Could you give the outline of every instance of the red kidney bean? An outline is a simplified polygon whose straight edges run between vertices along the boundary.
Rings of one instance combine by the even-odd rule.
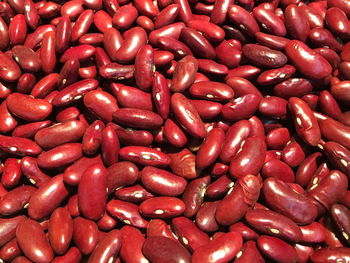
[[[82,155],[82,145],[79,143],[67,143],[58,146],[54,148],[39,155],[37,160],[40,167],[47,169],[55,169],[69,164],[79,159]]]
[[[28,213],[31,218],[38,220],[43,218],[51,213],[54,209],[58,207],[63,200],[68,196],[68,191],[64,184],[62,175],[57,175],[43,183],[40,187],[31,197],[29,201],[28,209]]]
[[[350,33],[350,28],[348,24],[348,19],[344,11],[336,7],[331,7],[326,11],[325,20],[325,21],[330,29],[337,35],[341,37],[345,37],[345,38],[349,37]]]
[[[63,15],[59,20],[59,23],[57,24],[56,35],[56,52],[59,53],[63,53],[66,49],[67,51],[71,38],[71,25],[70,18],[67,16]]]
[[[346,174],[349,174],[348,162],[350,161],[348,157],[350,153],[347,149],[340,144],[330,141],[323,145],[324,149],[324,151],[330,162],[334,166],[341,171]]]
[[[305,226],[300,226],[300,228],[303,234],[303,240],[304,242],[313,243],[324,242],[326,238],[326,232],[324,227],[322,224],[315,222]]]
[[[114,195],[119,199],[128,202],[130,202],[138,204],[144,201],[153,197],[154,197],[154,195],[146,190],[146,189],[139,185],[134,185],[136,186],[124,187],[119,189],[115,191]]]
[[[141,181],[145,188],[150,191],[160,195],[176,196],[180,195],[184,191],[187,184],[186,180],[180,177],[163,170],[154,167],[148,166],[142,170],[141,175]]]
[[[287,143],[289,142],[290,138],[290,134],[287,128],[278,128],[270,131],[266,136],[266,143],[269,149],[270,148],[271,149],[282,150]]]
[[[4,245],[16,237],[16,229],[20,223],[21,223],[27,220],[25,216],[14,216],[16,217],[8,218],[1,218],[0,221],[0,234],[1,232],[0,245],[2,246]]]
[[[345,261],[349,259],[349,255],[350,251],[349,248],[342,247],[340,248],[334,248],[326,247],[328,248],[323,248],[315,251],[313,255],[311,256],[311,260],[316,263],[321,263],[329,261],[334,259],[340,261],[344,260]]]
[[[236,178],[240,178],[247,174],[251,174],[256,175],[261,168],[263,164],[265,158],[266,152],[266,144],[263,139],[254,136],[246,139],[244,145],[240,147],[242,149],[232,160],[230,164],[230,175]]]
[[[254,36],[254,34],[260,31],[259,27],[253,15],[243,8],[237,5],[231,5],[228,9],[228,16],[232,22],[242,30],[242,31],[250,36]]]
[[[331,208],[331,213],[333,221],[334,221],[343,237],[344,237],[347,243],[349,243],[349,239],[350,227],[349,223],[347,220],[348,217],[350,213],[349,209],[344,206],[340,204],[334,204]]]
[[[214,163],[217,158],[220,154],[222,146],[223,146],[225,135],[223,130],[219,128],[213,128],[208,134],[198,151],[196,161],[196,165],[198,169],[204,169]]]
[[[296,72],[296,69],[292,66],[290,65],[286,65],[280,68],[268,70],[260,74],[256,81],[260,85],[273,85],[278,84],[278,83],[288,79]]]
[[[239,97],[228,103],[224,105],[221,111],[221,115],[225,120],[232,121],[236,121],[250,118],[257,110],[259,106],[260,100],[261,98],[254,94],[248,94],[241,97]]]
[[[143,254],[142,251],[142,247],[144,243],[145,239],[141,232],[137,229],[129,226],[124,226],[120,231],[123,239],[125,240],[129,238],[132,238],[133,242],[122,242],[121,248],[120,251],[120,256],[124,261],[133,262],[147,262],[147,260]]]
[[[192,51],[202,58],[212,59],[215,58],[215,51],[213,47],[209,41],[195,29],[188,27],[186,27],[181,30],[181,37],[185,43],[186,44],[190,47]]]
[[[134,108],[123,108],[118,110],[113,113],[113,120],[120,124],[130,126],[128,127],[143,129],[151,129],[158,128],[162,125],[163,121],[163,119],[157,114],[147,110],[143,110]]]
[[[298,261],[297,254],[293,246],[278,238],[263,235],[258,238],[257,243],[259,249],[263,254],[264,255],[270,259],[283,263],[292,262],[296,262]]]
[[[173,240],[176,241],[177,244],[180,244],[176,238],[174,234],[171,230],[170,226],[164,221],[160,219],[152,219],[147,226],[147,230],[146,235],[148,238],[151,237],[157,237],[159,236],[168,238]]]
[[[142,250],[143,255],[151,262],[158,263],[164,262],[164,258],[165,259],[170,262],[176,262],[191,263],[191,254],[183,247],[177,242],[167,237],[161,236],[151,236],[146,239],[143,245]]]
[[[136,205],[131,203],[118,200],[111,200],[107,205],[107,211],[111,216],[116,218],[126,224],[129,225],[140,228],[146,228],[148,223],[145,219],[142,218],[139,212],[139,207]]]
[[[324,58],[313,51],[310,48],[300,41],[292,40],[287,45],[285,49],[287,55],[289,59],[300,72],[307,77],[314,79],[321,79],[327,77],[331,72],[331,68],[328,62]]]
[[[94,221],[86,219],[81,217],[78,217],[73,220],[73,240],[76,245],[81,253],[85,255],[89,254],[93,251],[96,246],[98,242],[98,229],[96,224]]]
[[[1,17],[0,21],[0,25],[1,33],[0,38],[1,42],[0,47],[1,50],[6,50],[10,42],[9,29],[9,28],[3,19]]]
[[[190,151],[186,148],[179,152],[171,154],[169,154],[170,160],[170,167],[173,172],[177,175],[178,175],[187,179],[191,179],[195,178],[199,175],[198,174],[196,170],[196,166],[195,162],[196,160],[196,156]]]
[[[180,199],[173,197],[153,197],[141,203],[139,209],[141,214],[147,217],[154,218],[170,218],[175,217],[180,215],[184,212],[185,208],[185,206],[184,202]]]
[[[81,139],[86,129],[86,127],[84,123],[80,121],[74,120],[68,120],[68,121],[61,123],[56,124],[50,127],[44,128],[38,131],[35,135],[35,139],[36,143],[42,147],[48,149],[50,149],[65,143],[73,142],[77,141]]]
[[[67,107],[67,108],[59,112],[56,116],[56,121],[59,122],[63,122],[65,121],[78,119],[80,113],[79,109],[73,106],[69,107]]]
[[[99,10],[94,14],[93,19],[94,24],[99,31],[103,33],[107,31],[110,28],[112,28],[112,17],[106,12],[102,10]]]
[[[299,8],[295,4],[291,4],[286,7],[284,18],[285,16],[285,24],[288,31],[291,36],[295,39],[305,42],[309,34],[310,30],[310,28],[307,17],[303,15],[303,14]]]
[[[347,135],[349,131],[348,127],[332,119],[327,119],[319,122],[319,125],[321,130],[322,136],[323,136],[328,140],[337,142],[345,147],[349,149],[350,147],[350,143],[347,138]]]
[[[300,165],[300,164],[305,158],[305,153],[303,149],[299,143],[293,138],[292,139],[286,146],[283,150],[282,153],[282,160],[290,166],[292,167]]]
[[[233,91],[228,85],[217,82],[207,81],[201,81],[195,83],[191,85],[189,91],[192,96],[196,98],[212,100],[219,101],[226,101],[232,99],[234,95]]]
[[[287,80],[280,83],[275,86],[274,85],[273,91],[274,95],[282,98],[287,99],[291,97],[300,97],[307,94],[313,90],[313,87],[311,83],[307,80],[303,78],[291,78]]]
[[[192,259],[192,263],[201,262],[228,262],[234,258],[241,248],[243,243],[242,238],[240,234],[235,232],[230,232],[222,235],[216,239],[201,247],[195,250]]]
[[[299,227],[292,220],[287,217],[272,211],[270,211],[259,209],[253,209],[255,210],[250,210],[246,213],[245,217],[248,224],[260,231],[269,235],[276,236],[289,241],[297,242],[302,240],[302,233]]]
[[[27,26],[24,15],[20,14],[18,14],[12,18],[10,25],[9,23],[8,32],[8,36],[11,44],[14,45],[20,45],[24,43],[27,33]],[[7,48],[8,42],[7,45],[6,42],[5,38],[4,39],[5,41],[3,42],[6,46],[4,47]],[[5,35],[6,31],[4,28],[4,33]],[[2,50],[4,49],[3,47]]]
[[[287,32],[286,28],[282,20],[272,11],[257,7],[253,9],[253,13],[254,17],[261,25],[265,30],[274,35],[279,36],[285,36]]]
[[[224,196],[234,185],[234,183],[228,176],[224,175],[220,177],[212,183],[210,184],[206,190],[205,195],[209,197],[210,198],[219,198]]]
[[[50,177],[41,171],[39,167],[38,166],[36,159],[28,156],[27,156],[23,158],[22,158],[20,166],[21,166],[21,170],[23,174],[29,181],[31,183],[37,186],[38,187],[42,187],[43,183],[50,179]]]
[[[50,242],[50,244],[55,253],[62,255],[66,253],[69,247],[70,242],[72,238],[73,232],[73,222],[69,213],[67,209],[62,207],[54,210],[50,218],[48,228],[48,235]]]
[[[2,185],[6,188],[9,189],[13,188],[17,186],[21,178],[22,173],[20,168],[20,164],[21,160],[13,158],[8,158],[4,163],[4,165],[1,180]]]
[[[83,216],[89,219],[93,220],[97,220],[101,218],[105,212],[106,200],[107,173],[107,170],[100,164],[95,164],[86,169],[81,178],[78,189],[78,201],[79,209]]]
[[[312,223],[315,219],[317,215],[317,209],[310,199],[305,196],[301,194],[297,193],[284,182],[281,180],[271,177],[273,178],[267,178],[264,182],[263,191],[265,199],[267,203],[271,208],[280,213],[286,216],[291,219],[298,224],[308,224]]]
[[[112,115],[118,108],[117,102],[115,98],[108,93],[103,91],[95,90],[87,93],[84,97],[84,105],[92,112],[98,117],[104,121],[108,122],[112,121]]]
[[[3,196],[0,202],[0,214],[3,215],[12,215],[16,213],[21,211],[27,205],[30,198],[36,190],[36,188],[29,186],[23,185],[25,186],[20,186],[12,190]]]
[[[186,90],[195,80],[196,75],[198,68],[198,62],[193,56],[189,55],[180,60],[176,65],[172,80],[170,87],[170,89],[174,92],[182,92]]]
[[[179,12],[179,5],[177,4],[170,4],[160,11],[156,17],[155,18],[154,25],[156,29],[169,25],[173,23],[177,17]]]
[[[8,96],[6,100],[8,109],[11,113],[22,119],[29,121],[38,121],[42,120],[46,118],[51,114],[52,110],[52,105],[46,101],[41,99],[35,99],[27,95],[18,93],[13,93]]]
[[[17,242],[16,238],[14,238],[3,246],[0,250],[0,257],[3,261],[7,262],[11,262],[14,258],[21,256],[22,254]]]
[[[51,262],[56,263],[62,263],[67,262],[72,263],[76,263],[80,262],[81,258],[81,253],[78,248],[74,247],[71,247],[67,252],[67,253],[61,256],[55,257],[53,261]]]
[[[259,236],[256,232],[247,226],[243,223],[241,221],[230,226],[229,230],[231,231],[229,232],[237,232],[241,234],[244,240],[256,240]]]
[[[17,45],[12,48],[12,53],[13,57],[16,61],[21,67],[24,71],[32,72],[36,72],[40,70],[42,66],[41,60],[39,55],[35,53],[32,49],[24,45]]]
[[[0,79],[2,79],[6,81],[13,82],[19,79],[21,75],[21,70],[17,64],[9,57],[3,53],[1,51],[0,56]]]
[[[55,73],[51,73],[41,79],[37,82],[35,84],[32,88],[30,92],[30,95],[36,98],[43,98],[46,96],[55,89],[57,88],[57,85],[60,78],[60,75]]]
[[[263,46],[254,44],[246,44],[245,46],[244,44],[242,51],[243,51],[243,55],[252,63],[257,66],[261,67],[276,68],[281,67],[285,65],[287,61],[287,58],[282,52],[273,50]]]
[[[44,231],[38,222],[28,219],[20,223],[19,224],[16,230],[16,238],[19,245],[24,254],[31,260],[37,262],[49,262],[53,259],[54,255],[53,251],[45,235]],[[27,242],[30,238],[31,242]]]
[[[299,166],[296,173],[296,183],[302,186],[306,186],[317,169],[318,163],[321,158],[321,154],[318,152],[312,154],[305,158]]]
[[[60,63],[64,63],[70,59],[75,59],[79,61],[80,62],[84,62],[94,55],[95,51],[95,47],[94,47],[90,45],[80,45],[78,46],[69,48],[63,53],[60,59]]]
[[[233,262],[237,263],[250,262],[255,262],[260,263],[265,262],[262,256],[257,248],[256,243],[253,241],[249,241],[245,243],[244,244],[242,250],[240,250],[236,256],[236,260]]]
[[[298,134],[304,141],[313,146],[315,146],[319,144],[321,137],[321,133],[316,119],[314,116],[312,111],[305,102],[300,99],[296,98],[290,98],[288,104],[289,109],[291,113],[294,118],[294,123]]]
[[[142,47],[141,47],[136,55],[135,60],[135,74],[134,74],[137,87],[143,90],[148,90],[151,88],[153,79],[154,65],[154,60],[153,49],[150,45],[146,45]]]
[[[32,156],[36,156],[40,154],[42,150],[39,145],[38,145],[34,142],[31,140],[24,138],[18,137],[2,136],[1,134],[0,139],[0,148],[3,152],[19,156],[25,156],[27,155]]]

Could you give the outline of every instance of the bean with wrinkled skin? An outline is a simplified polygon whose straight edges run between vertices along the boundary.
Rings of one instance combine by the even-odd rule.
[[[149,223],[147,227],[146,237],[162,236],[176,241],[178,241],[171,230],[170,226],[164,221],[160,219],[152,219]]]

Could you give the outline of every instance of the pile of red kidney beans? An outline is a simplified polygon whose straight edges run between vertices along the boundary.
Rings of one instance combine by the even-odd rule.
[[[45,0],[5,0],[0,3],[0,179],[0,262],[109,263],[246,263],[281,262],[350,263],[350,192],[348,185],[350,167],[350,0],[309,1],[293,0]]]

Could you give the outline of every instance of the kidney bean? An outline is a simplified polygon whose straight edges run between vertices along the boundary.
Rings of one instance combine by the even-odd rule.
[[[345,38],[349,37],[350,33],[350,28],[348,24],[348,19],[344,11],[340,9],[337,7],[330,7],[326,12],[325,16],[325,20],[329,28],[337,35],[341,37],[345,37]]]
[[[188,27],[186,27],[181,30],[181,37],[185,43],[186,44],[190,47],[192,51],[198,55],[200,57],[204,58],[211,59],[215,58],[215,51],[213,47],[209,41],[195,29]]]
[[[219,103],[205,100],[190,100],[191,104],[194,106],[197,111],[199,115],[202,119],[213,119],[219,116],[223,106]]]
[[[120,188],[115,191],[114,195],[119,199],[128,202],[130,202],[138,204],[153,197],[154,197],[154,195],[146,190],[145,188],[140,185],[135,185],[133,186]]]
[[[176,123],[170,119],[167,119],[164,126],[164,138],[172,145],[176,147],[183,147],[187,142],[187,137]]]
[[[29,186],[23,185],[25,186],[20,186],[12,190],[3,196],[1,200],[0,201],[0,214],[3,215],[12,215],[16,213],[21,211],[27,205],[30,198],[36,190],[36,188]]]
[[[296,173],[296,183],[302,186],[306,186],[310,179],[316,171],[317,169],[318,162],[321,158],[321,154],[318,152],[312,154],[305,158],[299,166]]]
[[[106,213],[102,216],[102,218],[97,221],[97,225],[100,230],[106,231],[110,231],[116,227],[117,223],[118,222]]]
[[[349,209],[344,206],[340,204],[334,204],[331,208],[331,213],[333,221],[334,221],[343,237],[344,237],[347,243],[349,243],[349,239],[350,227],[349,223],[347,219],[350,213]]]
[[[54,209],[58,207],[63,200],[68,196],[68,190],[65,186],[63,180],[63,175],[57,175],[48,180],[42,184],[39,188],[31,197],[29,201],[28,209],[28,213],[31,218],[38,220],[43,218],[51,213]]]
[[[201,81],[195,83],[191,85],[189,91],[192,96],[197,98],[213,100],[218,101],[224,101],[232,99],[234,95],[233,91],[228,85],[217,82],[207,81]]]
[[[21,70],[17,64],[9,57],[5,54],[0,51],[0,79],[2,79],[6,81],[13,82],[19,79],[21,75]]]
[[[49,221],[48,230],[48,235],[50,242],[50,244],[55,253],[62,255],[66,253],[69,247],[70,242],[72,238],[73,232],[73,222],[69,213],[66,208],[57,208],[52,213]]]
[[[1,232],[0,245],[2,246],[4,245],[16,237],[16,229],[20,223],[21,223],[27,220],[25,216],[14,216],[16,217],[8,218],[1,218],[0,221],[0,234]]]
[[[348,166],[348,157],[350,153],[346,148],[339,144],[338,143],[329,141],[323,145],[325,154],[326,154],[330,162],[337,168],[341,171],[347,174],[349,173]]]
[[[262,138],[256,137],[250,137],[246,139],[246,140],[243,146],[241,146],[242,150],[233,158],[230,164],[230,175],[236,178],[239,178],[247,174],[257,174],[261,168],[263,164],[265,158],[266,152],[266,144]]]
[[[157,15],[155,18],[154,25],[156,29],[169,25],[173,23],[177,17],[179,12],[179,7],[181,7],[177,4],[170,4],[162,9]]]
[[[98,242],[98,229],[96,224],[94,221],[86,219],[81,217],[78,217],[73,220],[73,240],[82,254],[87,255],[91,253],[94,249],[96,246]]]
[[[325,229],[322,224],[315,222],[305,226],[300,226],[300,228],[303,234],[303,240],[304,242],[313,243],[324,242],[326,238],[326,233]]]
[[[230,232],[222,235],[216,239],[201,247],[195,250],[192,258],[192,262],[204,262],[202,261],[209,262],[226,262],[231,260],[234,258],[241,248],[243,243],[242,238],[240,234],[235,232]],[[222,253],[217,253],[220,251]]]
[[[20,45],[24,43],[27,33],[27,26],[24,15],[20,14],[14,16],[11,21],[9,25],[7,33],[8,34],[6,37],[6,26],[5,28],[2,24],[3,30],[3,38],[2,45],[4,45],[1,49],[3,50],[8,47],[9,42],[6,41],[7,38],[9,38],[11,44],[14,45]]]
[[[21,256],[22,254],[17,242],[16,238],[14,238],[3,246],[0,250],[0,257],[3,261],[7,262],[11,262],[14,258]]]
[[[31,219],[27,219],[18,224],[16,231],[16,238],[19,245],[24,254],[31,260],[37,262],[49,262],[53,259],[54,255],[51,247],[49,243],[46,238],[45,234],[42,228],[39,223]],[[31,242],[27,242],[30,238]]]
[[[280,83],[273,87],[274,92],[273,90],[274,95],[282,98],[287,99],[291,97],[300,97],[307,94],[313,90],[313,87],[311,83],[307,80],[303,78],[291,78],[287,80]]]
[[[274,35],[279,36],[285,36],[287,32],[286,28],[282,20],[272,11],[257,7],[255,8],[254,8],[252,14],[253,12],[254,17],[260,24],[265,30]]]
[[[134,108],[123,108],[118,110],[113,113],[113,120],[121,124],[126,125],[133,128],[150,129],[152,129],[157,128],[161,126],[163,122],[162,118],[157,114],[147,110],[143,110]]]
[[[285,24],[288,31],[291,36],[295,39],[305,42],[310,31],[310,28],[307,17],[303,15],[303,14],[298,7],[294,4],[289,4],[291,5],[288,5],[285,11]]]
[[[173,172],[174,173],[179,176],[183,177],[187,179],[192,179],[197,177],[198,175],[196,170],[196,166],[195,162],[196,160],[196,156],[186,148],[179,152],[171,154],[169,154],[170,160],[170,167]]]
[[[2,174],[1,181],[2,185],[6,188],[9,189],[13,188],[17,186],[21,178],[22,173],[20,167],[20,162],[21,160],[13,158],[9,158],[4,162],[4,166]]]
[[[286,144],[287,144],[290,139],[290,134],[287,128],[278,128],[270,131],[266,136],[266,143],[269,149],[270,148],[271,149],[282,150]]]
[[[256,232],[243,223],[242,222],[238,222],[234,224],[232,224],[229,228],[230,232],[237,232],[241,234],[244,240],[256,240],[259,236]],[[246,243],[250,243],[249,241]],[[237,257],[238,259],[238,254]]]
[[[44,183],[45,182],[51,178],[39,169],[36,159],[28,156],[27,156],[23,158],[22,159],[20,165],[21,166],[21,170],[24,176],[28,178],[29,182],[37,186],[37,187],[41,187]]]
[[[176,238],[175,235],[171,230],[170,226],[164,221],[160,219],[152,219],[147,226],[147,230],[146,234],[147,238],[152,237],[156,237],[160,236],[161,237],[165,237],[173,240],[176,241],[177,244],[180,244]]]
[[[139,209],[141,214],[147,217],[154,218],[170,218],[178,216],[182,214],[183,214],[184,210],[185,210],[185,206],[184,202],[180,199],[173,197],[166,197],[162,196],[164,197],[154,197],[144,201],[140,205]]]
[[[234,186],[234,182],[226,175],[222,175],[224,176],[221,176],[216,180],[212,183],[210,184],[206,190],[205,195],[209,197],[210,198],[218,198],[222,197]]]
[[[149,40],[152,45],[154,45],[157,43],[157,39],[161,37],[168,37],[176,39],[179,39],[181,32],[182,29],[185,28],[185,24],[181,22],[177,22],[177,23],[170,24],[166,26],[164,26],[151,32],[149,35]]]
[[[244,44],[242,51],[243,51],[243,55],[252,63],[257,66],[261,67],[276,68],[281,67],[285,65],[287,61],[287,57],[282,53],[280,51],[276,51],[260,45],[252,44],[246,44],[245,46]]]
[[[76,263],[80,262],[81,258],[81,254],[78,248],[75,247],[71,247],[64,255],[53,258],[55,259],[51,262],[56,263],[62,263],[67,262],[72,263]]]
[[[160,195],[164,195],[175,196],[180,195],[184,191],[187,184],[186,180],[180,177],[163,170],[154,167],[148,166],[142,170],[141,175],[141,181],[145,188],[150,191],[156,193]]]
[[[237,263],[250,262],[255,262],[260,263],[265,262],[262,256],[257,248],[256,243],[253,241],[249,241],[245,243],[244,244],[242,250],[240,250],[236,256],[236,260],[233,262]]]
[[[36,156],[40,154],[42,150],[36,143],[30,140],[25,138],[18,137],[2,136],[1,134],[0,139],[0,149],[4,152],[15,155],[20,156],[25,156],[27,155],[32,156]]]
[[[333,170],[319,181],[310,189],[309,193],[310,197],[315,199],[322,204],[325,208],[329,209],[331,205],[337,202],[342,196],[346,192],[348,181],[346,175],[337,170]]]
[[[257,243],[259,249],[264,255],[270,259],[283,263],[292,262],[297,262],[298,259],[297,254],[293,246],[278,238],[263,235],[258,238]]]
[[[85,44],[74,47],[72,47],[68,49],[61,55],[60,60],[61,63],[64,63],[70,59],[75,59],[81,62],[87,61],[88,59],[94,55],[95,51],[95,47],[94,47],[90,45],[83,45]]]
[[[313,51],[310,48],[300,41],[292,40],[287,45],[285,49],[287,55],[289,59],[300,72],[307,77],[314,79],[321,79],[327,77],[331,72],[331,68],[328,62],[324,58]],[[306,54],[308,54],[306,58]]]
[[[69,164],[79,159],[82,155],[82,145],[79,143],[67,143],[58,146],[54,148],[39,155],[37,160],[40,167],[47,169],[55,169]]]
[[[305,158],[305,153],[303,149],[299,143],[293,138],[292,139],[285,147],[282,152],[282,160],[290,166],[293,167],[300,165],[301,163]]]
[[[196,161],[196,165],[198,169],[204,169],[214,163],[217,158],[220,154],[222,146],[224,142],[225,135],[223,130],[219,128],[214,128],[214,129],[210,131],[202,144],[199,149],[197,155]]]
[[[167,65],[174,59],[174,55],[171,52],[163,50],[155,50],[154,53],[154,61],[156,68],[163,67]]]
[[[196,74],[198,69],[198,62],[193,56],[189,55],[180,60],[176,65],[172,80],[170,87],[170,89],[174,92],[182,92],[189,88],[191,84],[195,81]]]
[[[68,16],[64,15],[59,19],[59,20],[56,31],[56,45],[55,45],[57,54],[58,53],[62,53],[66,50],[68,49],[71,38],[71,31],[72,29],[70,19]]]
[[[32,72],[36,72],[40,70],[42,66],[41,60],[39,55],[35,53],[32,49],[24,45],[17,45],[12,48],[12,53],[13,57],[16,61],[21,67],[24,71]]]
[[[37,82],[33,86],[30,92],[30,95],[36,98],[38,98],[42,99],[55,89],[57,88],[60,77],[60,75],[56,73],[51,73],[41,79]]]
[[[129,225],[140,228],[146,228],[148,223],[145,219],[142,218],[139,212],[139,207],[136,205],[131,203],[118,200],[112,200],[107,203],[107,211],[111,216],[116,218],[126,224]]]
[[[286,65],[280,68],[268,70],[260,74],[256,81],[260,85],[273,85],[278,84],[278,83],[288,79],[296,72],[296,69],[292,66],[290,65]]]
[[[97,220],[101,218],[105,212],[106,200],[107,173],[107,170],[100,164],[95,164],[86,169],[81,178],[78,189],[78,203],[80,212],[87,218],[93,220]]]
[[[191,254],[183,247],[177,242],[167,237],[161,236],[151,236],[146,239],[143,245],[142,250],[143,255],[151,262],[157,263],[161,263],[166,261],[169,262],[178,262],[191,263]]]
[[[228,16],[232,22],[242,30],[242,31],[250,36],[254,36],[254,34],[260,31],[259,27],[253,15],[243,8],[237,5],[230,5],[228,9]]]
[[[310,199],[305,196],[301,194],[297,193],[284,182],[276,178],[270,177],[272,178],[267,178],[264,182],[263,190],[264,196],[268,205],[273,209],[278,212],[286,216],[291,219],[295,222],[299,224],[308,224],[312,223],[315,219],[317,215],[317,209]]]
[[[147,262],[147,260],[143,254],[142,251],[142,247],[144,243],[145,239],[141,232],[137,229],[129,226],[125,226],[120,230],[122,238],[125,240],[129,238],[132,238],[133,242],[122,242],[121,248],[120,251],[120,256],[124,261],[133,262]]]
[[[152,85],[154,68],[153,48],[149,45],[144,45],[146,46],[141,47],[136,55],[135,60],[135,80],[137,87],[143,90],[148,90],[150,89]]]

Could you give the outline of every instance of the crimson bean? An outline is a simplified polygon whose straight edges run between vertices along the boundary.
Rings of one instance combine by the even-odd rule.
[[[171,230],[170,226],[164,221],[160,219],[152,219],[147,226],[147,230],[146,235],[148,238],[151,237],[155,237],[159,236],[168,238],[173,240],[176,241],[177,244],[179,244],[178,241],[175,236]]]
[[[15,16],[14,16],[9,25],[8,30],[8,36],[11,44],[14,45],[20,45],[24,43],[27,33],[27,26],[24,15],[20,14],[19,14]],[[2,42],[5,47],[6,48],[9,43],[6,44],[6,30],[7,29],[3,28],[3,36],[4,38]],[[1,48],[3,51],[4,47]]]
[[[72,238],[73,232],[73,222],[69,213],[66,208],[57,208],[52,213],[49,221],[48,230],[48,235],[50,242],[52,248],[57,254],[62,255],[66,253],[69,247],[70,242]]]
[[[11,261],[15,258],[21,256],[21,254],[22,254],[17,241],[15,237],[14,239],[13,239],[5,244],[0,250],[0,257],[3,261],[7,262],[6,261],[10,262]]]
[[[191,179],[195,178],[199,175],[198,174],[196,170],[196,166],[195,162],[196,160],[196,156],[190,151],[186,148],[176,153],[170,154],[169,153],[170,161],[170,167],[173,172],[177,175],[178,175],[187,179]]]
[[[72,263],[76,263],[80,262],[81,258],[81,253],[78,248],[74,247],[71,247],[64,255],[53,258],[55,259],[51,262],[56,263],[62,263],[67,262]]]
[[[212,232],[218,230],[219,227],[216,221],[215,216],[216,211],[219,201],[214,201],[216,202],[204,202],[203,204],[198,211],[196,215],[196,219],[195,221],[197,226],[202,230],[208,232]]]
[[[349,37],[350,33],[350,28],[348,24],[348,19],[344,11],[340,9],[337,7],[330,7],[326,12],[325,16],[325,20],[329,28],[337,35],[341,37],[345,37],[345,38]]]
[[[27,156],[21,159],[21,170],[23,174],[29,181],[31,183],[37,186],[37,187],[41,187],[44,183],[50,179],[50,177],[41,171],[39,167],[38,168],[37,160],[34,158]]]
[[[17,228],[19,224],[27,220],[25,216],[14,216],[16,217],[8,218],[1,218],[0,221],[0,234],[1,232],[0,245],[2,246],[16,237],[16,228]]]
[[[12,190],[6,194],[1,198],[0,205],[0,214],[3,215],[12,215],[22,210],[27,205],[30,198],[36,190],[36,188],[29,186],[23,185],[25,186],[20,186]]]
[[[298,261],[297,254],[293,246],[278,238],[263,235],[258,238],[257,243],[259,249],[264,255],[270,259],[283,263],[293,262],[297,262]]]
[[[98,229],[96,224],[94,221],[80,217],[76,217],[73,221],[73,240],[76,245],[81,253],[85,255],[89,254],[93,251],[96,246],[98,242]]]
[[[260,31],[259,27],[253,15],[243,8],[237,5],[231,5],[228,9],[228,16],[232,22],[242,30],[242,31],[250,36],[254,36],[254,34]]]
[[[140,185],[135,185],[133,186],[120,188],[114,192],[114,196],[121,200],[138,204],[144,201],[153,197],[155,196]]]
[[[350,143],[347,138],[347,135],[349,131],[349,127],[348,127],[332,119],[327,119],[319,122],[319,125],[321,130],[322,136],[323,136],[328,140],[337,142],[345,147],[349,149],[350,147]]]
[[[201,247],[195,250],[192,257],[192,263],[203,262],[227,262],[233,259],[242,247],[243,240],[240,234],[235,232],[229,232],[222,235],[214,240],[210,241],[208,244]]]
[[[120,251],[120,256],[124,261],[133,262],[147,262],[147,260],[143,254],[142,251],[142,247],[144,243],[145,239],[141,232],[137,229],[133,227],[127,226],[125,226],[120,230],[122,238],[125,240],[129,238],[132,238],[133,242],[122,242],[121,248]]]
[[[199,57],[211,59],[215,58],[215,51],[213,47],[209,41],[195,29],[188,27],[186,27],[181,30],[181,37],[186,44],[190,47],[192,51],[198,55]]]
[[[140,228],[146,228],[148,223],[145,219],[142,218],[139,212],[139,207],[136,205],[131,203],[118,200],[111,200],[111,201],[107,203],[107,211],[111,216],[116,218],[126,224],[129,225]]]
[[[161,263],[166,261],[169,262],[176,262],[191,263],[191,254],[183,247],[177,242],[167,237],[161,236],[151,236],[146,239],[143,245],[142,250],[143,255],[151,262],[157,263]]]
[[[302,15],[303,14],[298,7],[294,4],[289,4],[291,5],[288,5],[285,11],[285,23],[288,31],[291,36],[295,39],[305,42],[309,34],[310,30],[310,28],[307,17]]]
[[[153,79],[154,63],[153,53],[153,49],[150,45],[146,45],[142,47],[141,47],[136,55],[135,60],[135,74],[134,74],[137,87],[143,90],[148,90],[151,88]]]
[[[37,262],[51,262],[54,256],[53,251],[45,235],[44,231],[38,222],[30,219],[27,219],[18,224],[16,231],[16,238],[19,245],[24,254],[31,260]],[[29,239],[32,242],[28,242]]]
[[[164,197],[154,197],[144,201],[141,203],[139,209],[141,214],[147,217],[154,218],[170,218],[178,216],[182,214],[183,214],[184,210],[185,210],[185,206],[184,202],[180,199],[173,197],[166,197],[162,196]]]

